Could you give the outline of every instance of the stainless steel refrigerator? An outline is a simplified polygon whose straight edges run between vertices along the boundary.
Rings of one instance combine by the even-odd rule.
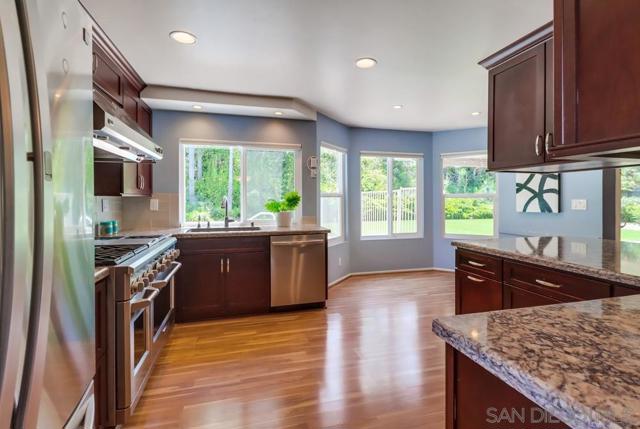
[[[0,292],[0,429],[93,427],[93,377],[95,372],[94,339],[94,266],[93,229],[92,78],[91,21],[76,0],[0,0],[0,276],[2,280]]]

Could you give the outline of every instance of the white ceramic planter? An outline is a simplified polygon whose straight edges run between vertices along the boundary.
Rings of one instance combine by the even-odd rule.
[[[280,227],[289,227],[291,226],[292,218],[292,212],[279,212],[276,214],[276,218],[277,226]]]

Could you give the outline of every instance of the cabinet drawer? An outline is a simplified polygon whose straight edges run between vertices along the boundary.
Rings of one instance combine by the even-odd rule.
[[[572,274],[545,269],[538,266],[530,265],[509,261],[505,261],[503,278],[505,283],[532,291],[547,296],[554,297],[562,301],[566,301],[565,296],[573,297],[582,300],[596,299],[609,297],[610,292],[610,288],[607,283],[587,278]]]
[[[462,270],[456,270],[456,314],[464,314],[498,310],[502,310],[502,284],[497,281],[481,277],[472,273],[466,272]]]
[[[480,275],[486,278],[500,281],[502,277],[502,259],[483,254],[464,250],[456,250],[456,268],[475,274]]]
[[[185,254],[214,253],[228,253],[252,251],[268,251],[269,247],[269,238],[266,236],[262,237],[235,237],[213,238],[182,238],[178,239],[177,247]]]

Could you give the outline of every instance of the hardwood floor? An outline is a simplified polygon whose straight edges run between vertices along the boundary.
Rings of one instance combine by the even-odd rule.
[[[329,291],[328,309],[245,317],[201,323],[176,325],[172,337],[160,358],[129,428],[205,428],[210,429],[265,428],[271,429],[356,428],[381,429],[444,428],[444,343],[430,331],[433,317],[454,314],[454,277],[452,273],[424,272],[365,276],[349,279]]]

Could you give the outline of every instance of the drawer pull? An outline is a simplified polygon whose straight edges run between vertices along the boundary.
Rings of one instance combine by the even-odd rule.
[[[473,276],[467,275],[467,279],[473,281],[473,282],[482,283],[486,280],[482,279]]]
[[[467,260],[468,264],[477,267],[484,267],[487,265],[485,264],[484,264],[470,260]]]
[[[561,288],[562,286],[558,284],[556,284],[542,280],[538,279],[536,279],[535,282],[540,285],[547,287],[556,288]]]

